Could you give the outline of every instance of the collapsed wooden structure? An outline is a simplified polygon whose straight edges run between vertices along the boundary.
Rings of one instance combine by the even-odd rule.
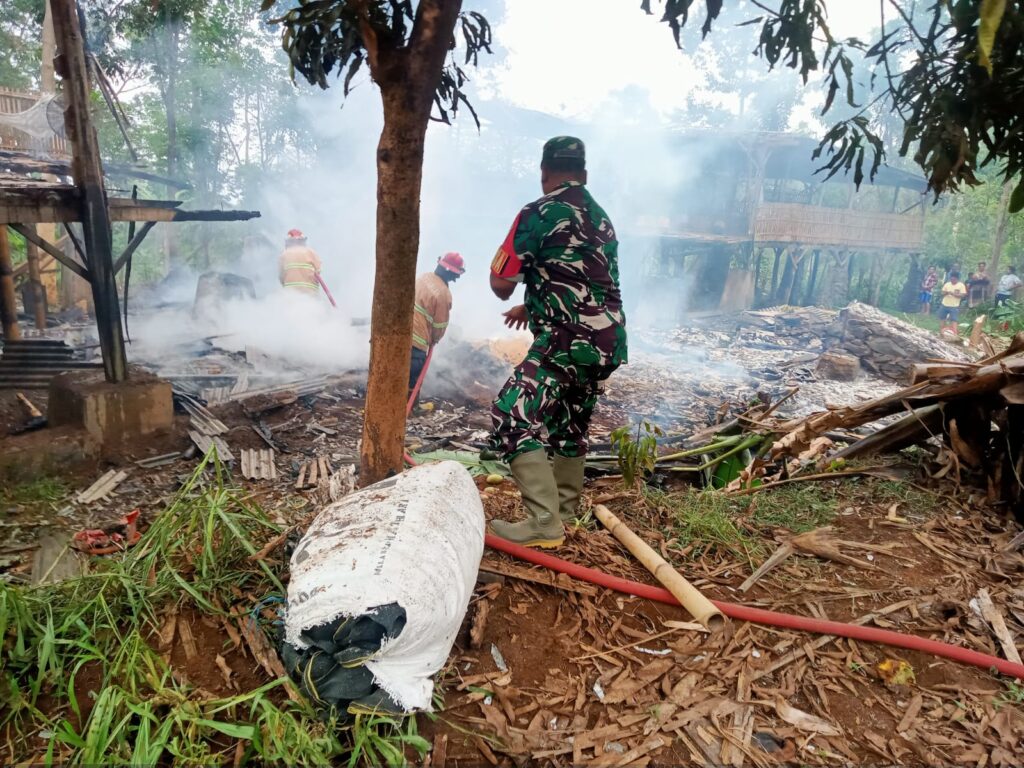
[[[695,284],[688,301],[692,308],[739,309],[759,305],[796,303],[822,292],[825,304],[840,305],[847,299],[851,258],[860,253],[871,257],[875,266],[881,258],[902,253],[918,253],[923,249],[924,178],[889,167],[881,167],[871,185],[866,182],[857,190],[851,177],[837,176],[825,181],[812,157],[817,142],[807,137],[780,133],[727,133],[691,132],[675,138],[671,152],[680,159],[675,192],[634,224],[634,232],[649,239],[651,246],[644,273],[650,285]],[[769,276],[761,267],[765,256],[775,259]]]
[[[823,454],[831,447],[825,436],[839,429],[848,430],[903,413],[900,418],[828,455],[830,460],[862,458],[889,453],[936,438],[937,459],[943,466],[942,474],[958,476],[961,470],[985,473],[989,502],[1004,504],[1024,518],[1024,332],[1016,335],[1006,350],[974,363],[940,361],[917,364],[910,369],[911,385],[897,392],[860,405],[837,408],[779,425],[773,429],[780,436],[771,449],[774,458]]]
[[[89,78],[82,33],[74,0],[53,0],[51,6],[58,51],[55,65],[63,83],[64,140],[48,148],[55,152],[66,146],[70,157],[50,156],[43,147],[43,158],[19,150],[0,153],[0,312],[5,340],[21,338],[15,310],[14,270],[11,262],[8,227],[26,238],[28,260],[24,271],[35,286],[35,323],[44,328],[46,320],[41,283],[40,250],[90,285],[107,380],[122,381],[128,376],[115,275],[129,263],[135,251],[157,223],[189,221],[239,221],[259,217],[258,211],[182,211],[178,200],[147,200],[110,196],[104,178],[118,175],[159,181],[172,186],[184,186],[139,170],[122,166],[103,167],[96,131],[89,113]],[[64,224],[69,245],[65,250],[36,231],[40,224]],[[115,259],[112,250],[112,223],[128,222],[128,246]],[[81,224],[80,238],[68,225]]]

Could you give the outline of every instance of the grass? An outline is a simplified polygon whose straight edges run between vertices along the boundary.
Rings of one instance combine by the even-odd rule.
[[[838,490],[826,484],[808,483],[797,483],[779,487],[750,497],[750,519],[756,525],[767,528],[785,528],[797,533],[805,532],[828,524],[834,520],[839,504]]]
[[[785,528],[798,533],[826,525],[834,519],[839,505],[838,491],[819,484],[794,484],[746,497],[731,498],[718,491],[691,489],[668,493],[648,489],[644,492],[649,503],[667,513],[671,523],[667,533],[678,540],[682,546],[693,545],[696,554],[713,551],[725,551],[755,559],[765,553],[758,534],[769,529]]]
[[[1010,680],[1005,682],[1006,690],[993,702],[997,708],[1007,705],[1020,705],[1024,704],[1024,683],[1020,683]]]
[[[941,326],[941,322],[938,317],[937,312],[933,307],[933,312],[927,315],[916,313],[910,313],[882,310],[903,321],[939,335]]]
[[[187,609],[211,615],[248,610],[256,599],[284,592],[279,576],[264,562],[253,564],[246,558],[279,529],[225,483],[215,460],[210,473],[205,462],[134,547],[119,558],[94,559],[91,574],[57,584],[33,587],[0,584],[0,756],[4,762],[57,762],[69,765],[121,764],[180,765],[243,762],[303,764],[404,765],[407,747],[424,756],[429,746],[417,733],[415,721],[361,715],[344,731],[334,721],[322,722],[307,702],[294,703],[283,695],[284,678],[229,697],[215,697],[186,683],[150,644],[166,613]]]
[[[728,551],[748,557],[759,555],[761,547],[737,522],[739,505],[720,492],[709,490],[687,489],[679,492],[667,493],[645,488],[645,496],[649,504],[667,512],[670,522],[667,534],[677,540],[682,547],[693,545],[694,556],[713,551]]]
[[[0,489],[0,501],[7,504],[26,505],[31,504],[56,502],[68,494],[69,488],[63,481],[52,477],[41,477],[33,480]]]

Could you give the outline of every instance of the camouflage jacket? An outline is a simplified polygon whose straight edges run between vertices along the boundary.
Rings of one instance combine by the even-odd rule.
[[[568,363],[581,365],[617,366],[627,361],[626,329],[619,284],[616,234],[608,216],[583,185],[577,182],[569,182],[523,208],[516,218],[504,242],[498,250],[491,267],[494,274],[509,280],[522,280],[526,286],[525,305],[536,344],[549,344],[551,353],[568,353]]]

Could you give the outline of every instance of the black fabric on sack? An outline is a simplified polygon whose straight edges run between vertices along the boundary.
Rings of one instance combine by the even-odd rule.
[[[311,699],[324,719],[334,715],[345,721],[355,714],[367,712],[402,714],[403,710],[384,690],[377,686],[366,662],[374,657],[385,640],[393,640],[401,634],[407,622],[406,610],[395,602],[373,608],[358,617],[341,617],[329,623],[304,630],[301,638],[310,645],[302,651],[283,641],[281,645],[281,655],[284,666],[301,690]]]

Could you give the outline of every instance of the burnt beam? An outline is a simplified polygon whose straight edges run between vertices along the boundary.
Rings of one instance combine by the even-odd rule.
[[[84,43],[75,0],[49,0],[59,55],[54,64],[63,81],[64,96],[67,102],[65,113],[65,128],[72,150],[72,175],[79,194],[79,210],[83,231],[98,331],[106,379],[113,383],[124,381],[128,375],[123,332],[113,266],[111,226],[97,136],[89,111],[89,74],[86,62]]]
[[[10,228],[17,232],[29,242],[44,251],[84,280],[91,282],[91,277],[87,268],[70,258],[61,250],[38,235],[32,227],[20,224],[9,224]]]
[[[123,252],[114,263],[114,274],[118,273],[124,266],[157,222],[146,222],[135,235],[129,243]]]

